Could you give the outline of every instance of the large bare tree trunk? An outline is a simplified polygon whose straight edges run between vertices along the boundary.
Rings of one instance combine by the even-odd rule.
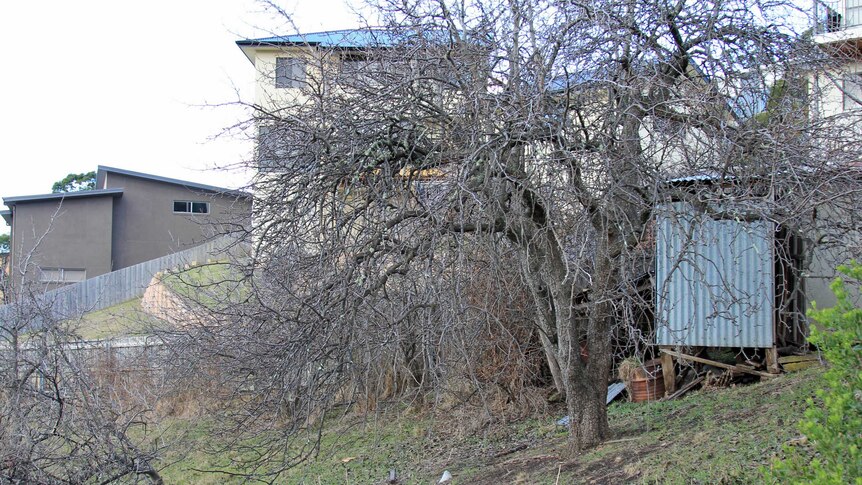
[[[610,435],[606,407],[607,384],[612,362],[611,331],[615,319],[612,296],[608,293],[614,288],[616,280],[613,261],[606,256],[605,245],[600,243],[595,266],[593,292],[591,296],[592,303],[587,322],[587,348],[589,355],[587,362],[582,365],[580,359],[573,360],[575,369],[571,374],[569,381],[570,390],[567,402],[570,414],[573,418],[571,426],[572,444],[577,449],[589,448],[602,442]]]
[[[577,450],[597,445],[607,438],[609,431],[606,409],[607,382],[611,364],[610,331],[613,320],[613,304],[606,298],[596,299],[596,294],[604,296],[606,289],[613,288],[615,280],[612,269],[613,264],[606,256],[598,259],[595,269],[593,301],[587,315],[576,315],[576,292],[570,268],[560,243],[549,227],[536,228],[532,223],[520,226],[519,237],[514,238],[525,252],[523,272],[538,310],[536,320],[541,332],[544,351],[558,391],[565,396],[571,424],[572,444]],[[590,358],[581,358],[581,337],[585,337]],[[580,326],[579,321],[587,321],[586,329]]]

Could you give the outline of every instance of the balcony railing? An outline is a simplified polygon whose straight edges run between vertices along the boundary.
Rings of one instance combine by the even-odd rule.
[[[815,0],[814,5],[814,13],[816,33],[828,33],[841,31],[841,30],[858,26],[862,26],[862,0]]]

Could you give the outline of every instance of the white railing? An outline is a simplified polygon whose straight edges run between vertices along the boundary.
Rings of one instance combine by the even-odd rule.
[[[814,4],[816,27],[818,33],[836,32],[844,29],[862,25],[862,0],[815,0]]]

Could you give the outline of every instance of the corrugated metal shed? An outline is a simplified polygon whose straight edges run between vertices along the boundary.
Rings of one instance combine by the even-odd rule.
[[[720,347],[772,347],[774,342],[774,225],[767,221],[716,220],[705,214],[698,214],[687,204],[676,203],[663,206],[658,211],[656,230],[656,310],[657,344]]]

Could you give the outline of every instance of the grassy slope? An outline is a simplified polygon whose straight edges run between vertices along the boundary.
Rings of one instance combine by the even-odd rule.
[[[243,281],[243,277],[228,262],[214,262],[193,266],[188,269],[167,273],[162,279],[163,284],[177,295],[198,303],[208,308],[218,308],[228,306],[240,301],[247,295],[248,291]]]
[[[167,274],[162,281],[172,291],[183,297],[208,305],[218,306],[236,301],[243,293],[239,278],[226,263],[217,262],[194,266],[189,269]],[[146,314],[141,307],[141,297],[114,306],[85,314],[78,320],[71,323],[81,337],[89,340],[148,334],[153,327],[162,324],[156,319]]]
[[[285,483],[381,483],[391,467],[397,469],[404,483],[435,483],[445,469],[455,476],[453,483],[549,483],[576,483],[759,483],[759,466],[766,465],[783,444],[799,435],[795,427],[803,412],[805,399],[813,395],[823,369],[817,368],[748,386],[695,392],[680,400],[645,404],[615,403],[609,409],[613,437],[608,443],[579,456],[568,451],[564,430],[554,425],[553,416],[491,426],[480,436],[476,433],[451,433],[463,423],[403,413],[374,420],[352,420],[332,427],[325,437],[319,458],[292,470]],[[206,455],[199,447],[184,457],[168,457],[165,463],[175,462],[162,471],[167,483],[226,483],[228,477],[195,472],[192,468],[211,469],[225,463],[225,458]],[[209,440],[192,422],[180,425],[192,431],[201,442]],[[514,454],[505,451],[527,446]]]
[[[159,322],[145,313],[141,307],[141,297],[114,306],[85,314],[80,319],[69,323],[83,339],[90,340],[147,334]]]

